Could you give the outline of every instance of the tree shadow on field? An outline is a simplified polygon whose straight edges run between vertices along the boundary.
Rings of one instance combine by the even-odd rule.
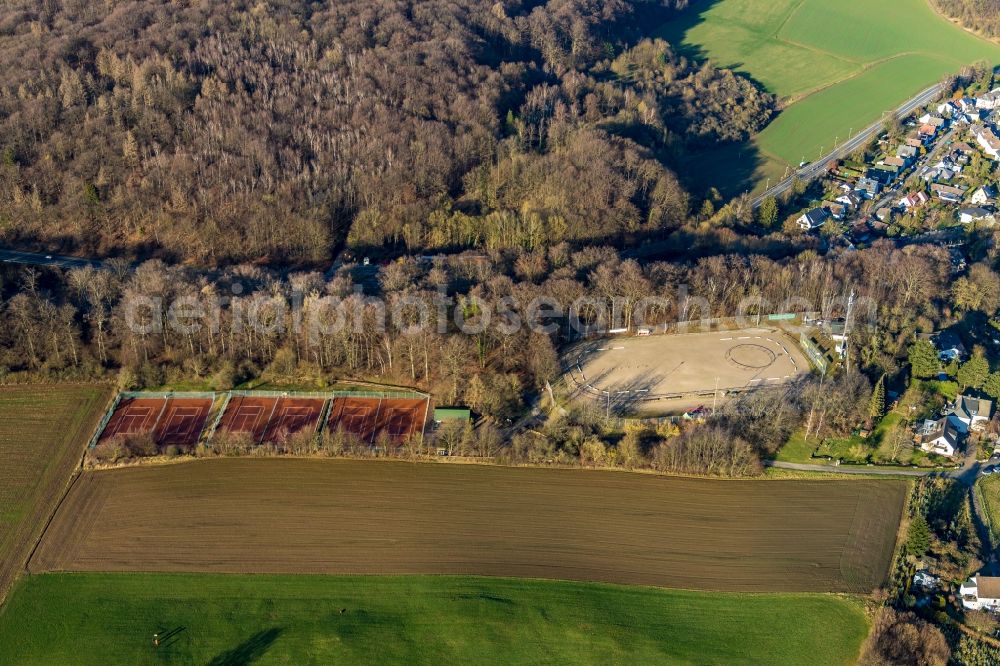
[[[178,626],[166,631],[161,631],[156,634],[158,642],[158,648],[162,650],[166,649],[178,642],[182,638],[182,634],[186,631],[186,626]]]
[[[754,190],[762,179],[760,171],[766,161],[753,139],[733,142],[718,142],[706,141],[687,146],[676,155],[666,160],[695,199],[697,207],[713,186],[719,191],[724,199],[729,199]],[[689,34],[704,22],[712,9],[723,0],[700,0],[673,15],[670,20],[657,28],[652,36],[662,38],[668,42],[675,53],[696,63],[710,62],[713,67],[730,70],[751,81],[760,89],[770,92],[764,84],[754,78],[753,74],[742,61],[725,61],[713,60],[708,51]]]
[[[208,662],[209,666],[241,666],[252,663],[260,659],[283,632],[283,628],[274,627],[257,633],[233,649],[218,655]]]

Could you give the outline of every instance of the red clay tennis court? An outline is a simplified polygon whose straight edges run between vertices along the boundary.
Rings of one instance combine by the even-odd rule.
[[[125,398],[120,401],[100,436],[99,441],[105,441],[118,436],[125,436],[149,434],[153,432],[157,421],[166,404],[166,398]]]
[[[278,397],[257,397],[233,395],[229,401],[219,423],[218,429],[223,432],[230,433],[249,433],[255,442],[261,442],[268,428],[268,424],[277,405]]]
[[[429,401],[425,398],[368,398],[343,397],[334,399],[328,419],[328,427],[333,430],[339,430],[352,435],[364,442],[374,443],[383,435],[394,441],[402,440],[422,432],[426,419]]]
[[[326,402],[325,398],[314,398],[280,397],[263,438],[264,442],[283,443],[290,436],[305,431],[315,431]]]
[[[212,406],[212,398],[206,397],[193,398],[171,397],[158,397],[156,398],[126,398],[120,401],[100,436],[99,441],[103,441],[120,436],[152,435],[158,445],[167,445],[192,446],[197,444]]]
[[[198,441],[206,422],[213,403],[213,398],[183,398],[171,397],[166,400],[166,405],[156,427],[155,440],[160,445],[194,446]]]
[[[299,432],[316,429],[326,401],[326,398],[276,397],[272,396],[264,397],[233,395],[219,423],[219,431],[231,433],[249,433],[255,442],[282,443],[290,436]]]

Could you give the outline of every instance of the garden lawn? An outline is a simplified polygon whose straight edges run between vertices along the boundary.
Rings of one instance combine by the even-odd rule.
[[[707,593],[547,581],[461,577],[360,577],[175,574],[46,574],[25,578],[0,612],[0,653],[9,664],[286,663],[525,664],[556,663],[843,664],[854,663],[868,627],[859,601],[831,595]],[[154,632],[162,636],[159,647],[152,645]]]

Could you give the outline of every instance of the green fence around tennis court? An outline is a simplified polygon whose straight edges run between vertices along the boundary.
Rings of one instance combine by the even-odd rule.
[[[195,399],[199,398],[212,399],[214,408],[217,399],[223,397],[223,402],[205,432],[204,440],[208,442],[215,433],[230,402],[233,397],[293,398],[320,399],[328,402],[324,406],[322,418],[328,417],[332,400],[339,398],[404,399],[430,400],[430,394],[409,390],[364,391],[338,390],[321,391],[239,390],[227,391],[123,391],[118,394],[104,414],[87,447],[92,448],[96,445],[109,422],[123,400],[132,399]]]

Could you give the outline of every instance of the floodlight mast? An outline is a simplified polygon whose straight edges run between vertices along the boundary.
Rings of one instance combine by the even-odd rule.
[[[843,348],[843,357],[845,362],[845,366],[848,372],[850,372],[849,338],[851,319],[855,296],[853,288],[849,296],[845,318]]]

